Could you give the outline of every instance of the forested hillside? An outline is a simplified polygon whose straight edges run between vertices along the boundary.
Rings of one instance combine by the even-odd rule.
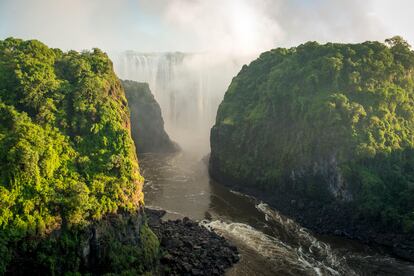
[[[395,232],[411,232],[414,228],[414,55],[409,45],[401,37],[395,37],[385,42],[368,42],[357,44],[340,44],[330,43],[323,45],[311,42],[289,49],[280,48],[264,53],[256,60],[242,70],[233,80],[219,108],[216,123],[211,132],[211,149],[210,171],[215,178],[228,181],[239,187],[269,191],[275,195],[282,195],[294,205],[300,201],[299,208],[322,206],[334,201],[353,209],[353,219],[384,226],[383,228]]]
[[[52,49],[35,40],[26,41],[10,38],[0,42],[0,257],[0,275],[10,264],[13,270],[25,255],[25,262],[34,262],[23,266],[27,270],[34,263],[36,268],[47,273],[58,274],[68,271],[89,270],[93,264],[90,256],[94,254],[107,266],[103,272],[120,272],[126,269],[140,273],[148,269],[145,265],[151,263],[151,255],[156,254],[157,240],[142,220],[137,211],[143,203],[142,183],[144,179],[140,176],[134,145],[130,135],[129,113],[123,88],[113,71],[112,64],[105,53],[97,49],[80,53],[74,51],[64,52],[58,49]],[[121,225],[131,223],[136,226],[136,233],[130,233],[130,240],[126,239],[129,234]],[[107,215],[116,213],[125,215],[111,217],[112,225],[101,222]],[[105,249],[90,249],[91,239]],[[98,237],[96,233],[103,227],[108,229]],[[127,218],[133,213],[137,218]],[[92,228],[93,238],[89,237]],[[104,241],[97,242],[102,236]],[[116,225],[117,231],[111,230]]]

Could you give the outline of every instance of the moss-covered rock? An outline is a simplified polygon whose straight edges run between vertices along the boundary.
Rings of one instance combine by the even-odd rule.
[[[14,256],[8,266],[8,273],[15,275],[25,275],[32,274],[35,270],[35,275],[88,274],[101,275],[105,274],[126,275],[141,275],[148,272],[157,271],[159,255],[159,243],[157,238],[148,226],[142,212],[131,213],[110,214],[97,221],[91,223],[85,227],[73,227],[69,230],[57,229],[47,236],[26,238],[17,242]]]
[[[267,191],[268,195],[282,195],[282,199],[294,203],[300,201],[305,209],[311,206],[325,206],[333,202],[352,208],[353,217],[365,222],[383,226],[390,231],[412,233],[414,225],[414,54],[407,43],[398,36],[383,43],[367,42],[360,44],[319,44],[313,41],[290,49],[277,49],[264,53],[248,66],[244,66],[239,74],[233,80],[218,110],[216,122],[211,131],[211,147],[210,170],[212,176],[224,183],[248,189]]]
[[[147,83],[142,83],[126,80],[122,81],[128,101],[128,105],[131,112],[131,117],[132,123],[131,127],[132,131],[132,135],[139,153],[151,152],[168,153],[177,151],[179,148],[177,144],[171,141],[164,128],[164,122],[162,116],[160,107],[153,96]]]

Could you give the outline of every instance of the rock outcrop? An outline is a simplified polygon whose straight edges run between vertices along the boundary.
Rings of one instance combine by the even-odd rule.
[[[142,83],[127,80],[122,81],[128,101],[128,105],[131,113],[132,129],[132,136],[136,145],[138,153],[152,152],[161,153],[170,153],[179,150],[178,145],[172,141],[170,139],[164,128],[164,122],[162,116],[160,107],[153,96],[147,83]]]
[[[140,275],[149,272],[157,272],[159,265],[159,241],[147,224],[142,210],[135,213],[130,212],[126,213],[110,214],[97,221],[90,224],[86,227],[78,227],[70,229],[57,229],[45,237],[31,238],[30,243],[26,240],[18,242],[14,254],[15,256],[8,265],[7,273],[11,275],[48,275],[52,272],[61,275],[71,273],[92,274],[96,275],[113,274]]]
[[[239,261],[239,257],[237,248],[229,243],[226,239],[216,233],[212,230],[200,225],[186,217],[181,220],[174,220],[162,221],[161,218],[165,213],[165,211],[146,209],[146,213],[148,216],[148,223],[160,241],[161,248],[163,255],[161,258],[161,264],[160,271],[167,275],[224,275],[226,270]]]

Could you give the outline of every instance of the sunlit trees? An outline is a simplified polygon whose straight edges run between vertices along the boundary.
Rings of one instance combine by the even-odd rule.
[[[325,200],[321,194],[332,182],[324,171],[338,170],[345,181],[346,191],[358,208],[355,213],[392,228],[411,232],[414,228],[414,174],[413,167],[414,127],[414,54],[407,42],[400,37],[393,37],[384,43],[368,42],[360,44],[319,44],[313,41],[290,49],[277,49],[264,53],[249,65],[244,67],[231,84],[219,108],[216,123],[212,130],[212,145],[211,163],[214,169],[235,182],[279,191],[288,190],[319,201]],[[320,175],[313,179],[314,174]]]
[[[120,83],[113,71],[111,62],[106,55],[98,49],[88,52],[79,53],[72,51],[65,53],[59,50],[49,48],[37,40],[26,41],[10,38],[0,42],[0,234],[0,254],[5,257],[0,262],[0,274],[10,256],[7,247],[25,236],[42,236],[59,227],[66,229],[87,223],[92,220],[100,219],[103,215],[121,210],[127,211],[136,210],[143,201],[141,189],[142,179],[139,173],[135,152],[135,148],[129,133],[129,114],[124,93]]]

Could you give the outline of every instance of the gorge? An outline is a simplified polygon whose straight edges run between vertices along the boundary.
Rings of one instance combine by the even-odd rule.
[[[156,230],[156,235],[149,227],[149,217],[144,210],[143,178],[138,163],[136,148],[131,135],[140,147],[137,152],[154,150],[177,151],[176,145],[170,141],[164,129],[159,107],[153,98],[146,84],[124,81],[123,85],[113,71],[113,66],[107,55],[97,48],[80,53],[75,51],[66,52],[48,47],[39,41],[8,38],[0,41],[0,254],[0,275],[108,275],[138,275],[193,274],[204,267],[209,267],[213,275],[220,275],[238,259],[237,249],[217,234],[187,219],[171,222],[151,221],[151,227]],[[130,113],[124,86],[131,103],[140,107],[139,113],[133,106]],[[141,135],[140,131],[148,131],[150,135]],[[186,260],[177,256],[190,256]],[[144,115],[152,115],[151,121]],[[135,122],[139,125],[136,133]]]
[[[414,276],[414,47],[414,0],[90,0],[0,0],[0,275],[142,276]]]
[[[413,275],[414,269],[410,240],[410,181],[411,86],[411,51],[401,38],[394,38],[385,44],[377,42],[358,44],[325,44],[309,43],[290,49],[276,49],[265,53],[247,66],[238,58],[211,60],[211,54],[154,54],[132,54],[113,66],[107,55],[98,49],[81,53],[50,48],[36,40],[27,41],[9,38],[0,42],[0,172],[0,274],[16,275],[77,273],[139,275],[325,275]],[[364,221],[347,217],[362,211],[347,203],[361,199],[348,188],[359,175],[364,176],[365,204],[377,203],[367,191],[383,179],[395,179],[401,196],[380,199],[381,206],[363,206],[372,213],[393,208],[393,212],[379,213],[380,221],[370,218]],[[217,107],[227,89],[211,133],[211,157],[208,161],[209,143],[208,130],[213,123]],[[347,179],[342,169],[349,168],[355,173],[362,167],[366,170]],[[363,225],[369,221],[369,225],[350,231],[342,225]],[[354,148],[364,159],[348,159]],[[388,223],[389,228],[378,234],[378,223]],[[130,68],[121,75],[117,70],[126,63]],[[378,131],[389,122],[393,128],[385,132]],[[389,244],[384,244],[391,232],[395,235]],[[122,78],[150,82],[120,81],[118,76]],[[383,153],[374,158],[372,148]],[[404,150],[402,154],[392,152],[399,147]],[[384,180],[382,187],[390,188]]]
[[[212,131],[212,154],[210,169],[212,175],[220,184],[210,178],[205,161],[201,161],[200,155],[194,155],[191,147],[185,146],[186,140],[180,140],[183,151],[174,155],[164,155],[148,153],[141,156],[143,173],[147,180],[144,188],[148,207],[167,209],[167,218],[180,218],[187,216],[197,220],[205,220],[203,224],[221,233],[237,245],[241,253],[241,262],[229,271],[229,275],[250,275],[256,273],[263,275],[398,275],[412,275],[414,267],[411,263],[392,257],[396,255],[405,259],[411,259],[412,255],[409,243],[411,237],[406,235],[386,236],[376,235],[377,240],[369,245],[363,244],[374,239],[367,234],[372,228],[357,228],[350,232],[347,214],[352,214],[353,210],[332,205],[323,208],[307,199],[305,194],[297,193],[296,198],[283,193],[279,199],[268,195],[273,193],[277,194],[278,190],[265,188],[263,183],[245,181],[247,178],[233,178],[222,172],[227,167],[217,163],[217,157],[228,163],[231,174],[237,173],[246,166],[253,171],[258,170],[251,179],[262,179],[265,172],[259,170],[265,168],[266,161],[273,170],[272,163],[264,157],[257,160],[243,159],[245,155],[254,158],[261,155],[270,156],[275,152],[268,147],[269,141],[256,151],[258,146],[276,133],[282,135],[284,131],[276,131],[268,124],[261,127],[268,130],[269,134],[262,133],[259,126],[248,132],[252,136],[232,134],[239,121],[254,127],[254,123],[274,117],[260,114],[269,110],[265,105],[272,103],[272,99],[260,98],[267,85],[260,86],[260,81],[266,80],[269,72],[277,76],[278,70],[272,71],[272,62],[266,53],[248,67],[244,67],[232,83],[219,110],[216,124]],[[129,62],[141,75],[150,75],[154,66],[145,66],[148,62],[136,62],[136,56]],[[348,191],[336,183],[331,190],[345,202],[350,199]],[[383,44],[366,43],[348,47],[372,47],[384,50]],[[315,186],[310,195],[323,197],[326,193],[323,188]],[[173,83],[185,83],[188,76],[184,74],[175,74]],[[196,119],[203,115],[203,109],[198,109],[199,114],[185,118],[194,121],[194,128],[200,127]],[[326,173],[330,174],[334,182],[340,179],[335,168],[326,168]],[[283,215],[283,213],[323,235],[315,234]],[[244,94],[237,90],[245,88],[245,101],[229,100],[230,96],[243,98]],[[168,95],[174,90],[168,88],[164,90],[159,87],[156,93]],[[193,95],[187,91],[188,101],[195,101],[200,94]],[[302,110],[313,105],[303,98]],[[253,65],[252,77],[242,75]],[[327,54],[327,62],[334,62],[335,54]],[[318,49],[319,45],[310,43],[299,48],[314,47]],[[229,189],[233,189],[258,197],[252,198]],[[305,169],[294,174],[299,177],[308,171]],[[359,238],[363,243],[354,242],[348,238]],[[326,163],[328,167],[336,162],[328,159]],[[388,249],[375,245],[377,243],[387,245]],[[327,64],[327,72],[335,72]],[[288,49],[279,49],[272,52],[289,51]],[[347,91],[345,87],[340,87],[339,91]],[[251,142],[242,141],[248,136]],[[341,224],[346,224],[348,228],[342,228]],[[206,90],[202,95],[209,97]],[[229,157],[236,159],[238,163],[232,161]],[[346,103],[341,106],[339,101],[338,106],[347,107]],[[303,180],[303,186],[309,181]],[[240,184],[252,184],[247,187]],[[256,88],[258,95],[253,95]],[[271,204],[262,203],[260,199]],[[317,68],[325,68],[316,64]],[[300,75],[301,80],[307,79]],[[344,78],[338,77],[338,82]]]
[[[239,56],[220,53],[186,53],[178,52],[156,53],[143,53],[132,51],[126,51],[119,53],[109,53],[113,60],[115,71],[121,79],[148,83],[150,89],[161,108],[166,130],[171,137],[189,152],[195,153],[201,157],[209,152],[209,136],[210,128],[215,119],[216,111],[224,92],[234,75],[238,72],[242,65],[250,60],[250,56]]]

